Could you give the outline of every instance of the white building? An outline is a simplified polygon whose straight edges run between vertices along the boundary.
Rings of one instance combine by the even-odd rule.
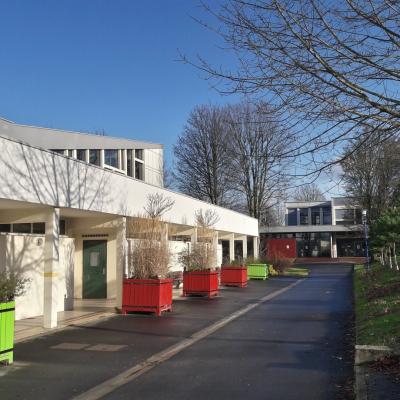
[[[239,241],[244,258],[248,250],[258,255],[258,221],[240,213],[212,205],[162,188],[163,145],[118,138],[20,125],[0,119],[0,253],[0,269],[10,268],[21,272],[30,279],[26,294],[16,299],[16,319],[44,315],[44,327],[53,327],[57,325],[57,312],[71,307],[74,298],[102,298],[115,299],[115,306],[121,306],[122,296],[122,281],[126,266],[126,221],[142,213],[150,194],[161,193],[175,202],[173,208],[165,214],[164,218],[168,223],[170,244],[173,251],[180,251],[185,244],[181,238],[196,240],[195,211],[211,209],[220,217],[214,227],[213,240],[218,241],[220,253],[223,241],[229,242],[229,255],[232,260]]]

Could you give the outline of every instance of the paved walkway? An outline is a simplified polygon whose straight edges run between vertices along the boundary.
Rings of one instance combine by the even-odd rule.
[[[75,327],[17,345],[15,353],[15,366],[0,369],[0,396],[1,400],[16,399],[69,399],[79,395],[88,400],[91,388],[102,387],[105,381],[137,368],[141,373],[132,374],[114,383],[125,383],[104,397],[114,399],[138,398],[147,399],[230,398],[235,399],[346,399],[346,388],[352,376],[352,334],[351,269],[347,267],[314,267],[311,276],[283,293],[252,308],[262,298],[292,285],[296,280],[291,278],[273,279],[267,282],[251,281],[247,289],[228,288],[222,291],[220,297],[210,300],[195,298],[174,302],[174,312],[159,318],[138,315],[116,316],[103,321]],[[247,306],[247,312],[204,337],[193,340],[198,334]],[[156,353],[163,354],[164,349],[178,348],[186,344],[177,354],[153,362],[148,369],[142,369],[143,362]]]

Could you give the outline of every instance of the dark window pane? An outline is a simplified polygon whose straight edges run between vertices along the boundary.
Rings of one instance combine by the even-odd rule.
[[[31,233],[31,224],[29,223],[17,223],[12,225],[14,234],[15,233]]]
[[[135,149],[135,158],[142,160],[143,160],[143,149]]]
[[[86,150],[82,149],[78,149],[77,152],[77,159],[82,161],[86,161]]]
[[[132,150],[128,149],[127,152],[127,175],[129,176],[133,176],[133,169],[132,154]]]
[[[5,233],[11,232],[11,224],[0,224],[0,232],[7,232]]]
[[[144,180],[144,174],[143,167],[143,163],[135,161],[135,178],[140,180]]]
[[[44,234],[45,232],[45,223],[33,223],[32,226],[32,233],[39,234]]]
[[[108,149],[104,150],[104,163],[115,168],[119,168],[119,163],[118,150],[114,149]]]
[[[308,213],[309,209],[307,208],[304,208],[300,209],[300,225],[308,225],[309,223]]]
[[[50,150],[52,151],[59,154],[64,154],[64,150],[60,149],[54,149]]]
[[[98,150],[89,150],[89,162],[94,165],[100,165],[100,151]]]
[[[311,210],[312,225],[320,225],[320,207],[313,207]]]
[[[72,149],[68,149],[67,152],[68,157],[73,157],[73,150]]]
[[[322,208],[323,216],[323,224],[326,225],[330,225],[332,224],[331,209],[330,207],[324,207]]]
[[[60,235],[65,235],[66,229],[65,220],[60,220],[60,228],[59,226]]]
[[[296,226],[297,224],[297,209],[288,209],[288,226]]]
[[[344,220],[348,223],[354,223],[354,210],[352,209],[336,209],[335,212],[336,220]]]

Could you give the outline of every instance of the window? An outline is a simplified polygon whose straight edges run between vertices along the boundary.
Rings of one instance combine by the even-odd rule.
[[[11,232],[11,224],[0,224],[0,232],[2,232],[6,233]]]
[[[69,157],[73,157],[73,150],[72,149],[68,149],[67,152],[67,156]]]
[[[330,207],[324,207],[322,208],[323,220],[323,224],[326,225],[330,225],[332,224],[331,209]]]
[[[138,159],[143,160],[143,149],[135,149],[135,158]]]
[[[82,161],[86,161],[86,150],[84,149],[78,149],[77,152],[77,159]]]
[[[311,224],[314,225],[319,225],[321,224],[320,217],[320,207],[315,207],[311,208]]]
[[[59,154],[63,154],[64,156],[64,150],[60,149],[52,149],[51,151]]]
[[[352,209],[337,209],[335,210],[336,224],[339,225],[354,224],[355,215],[354,214],[354,210]]]
[[[135,178],[140,180],[144,180],[144,178],[143,163],[136,161],[135,162]]]
[[[104,163],[110,166],[115,168],[119,168],[119,159],[118,155],[119,151],[115,149],[108,149],[104,150]]]
[[[297,209],[295,208],[293,209],[288,209],[288,226],[296,226],[297,224]]]
[[[309,218],[308,214],[309,210],[308,208],[301,208],[300,211],[300,225],[309,225]]]
[[[33,223],[32,226],[32,233],[37,234],[45,234],[45,223]]]
[[[127,151],[127,175],[132,177],[133,175],[133,164],[132,155],[132,151],[133,150],[129,149]]]
[[[12,225],[12,231],[15,233],[31,233],[31,223],[17,223]]]
[[[100,164],[100,150],[89,150],[89,160],[90,164],[97,165],[99,166]]]

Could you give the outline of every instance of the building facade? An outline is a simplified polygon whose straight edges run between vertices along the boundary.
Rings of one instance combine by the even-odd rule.
[[[132,220],[142,216],[150,195],[161,194],[174,202],[173,207],[164,215],[165,231],[173,254],[171,268],[179,269],[176,253],[200,239],[197,232],[195,212],[211,210],[218,215],[218,220],[212,228],[212,240],[218,253],[218,259],[221,264],[223,243],[228,243],[230,260],[235,258],[235,249],[241,248],[241,256],[246,257],[249,249],[256,256],[258,249],[258,221],[240,213],[203,202],[185,195],[162,188],[162,145],[113,137],[26,126],[0,119],[0,144],[2,151],[0,155],[0,269],[17,271],[29,279],[26,294],[16,299],[16,319],[44,315],[44,327],[50,328],[57,325],[57,312],[73,308],[74,299],[110,298],[118,308],[122,304],[122,277],[127,274],[129,245],[134,236],[128,229]]]
[[[362,223],[362,210],[352,204],[349,198],[337,197],[327,201],[299,202],[285,202],[285,225],[264,227],[260,228],[260,237],[264,244],[265,251],[268,251],[268,241],[272,239],[293,239],[291,243],[295,243],[295,253],[297,258],[322,257],[336,258],[341,257],[361,257],[365,256]],[[293,254],[293,247],[289,254]],[[274,242],[270,242],[272,247]]]

